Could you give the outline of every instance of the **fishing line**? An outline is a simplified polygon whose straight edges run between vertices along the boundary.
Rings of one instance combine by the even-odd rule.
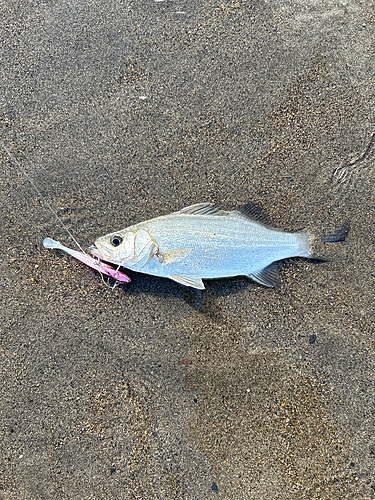
[[[28,175],[26,171],[18,161],[11,153],[9,148],[0,140],[1,145],[8,154],[11,159],[18,167],[23,174],[33,187],[41,199],[44,205],[47,206],[59,222],[75,243],[82,252],[87,255],[87,253],[83,249],[71,232],[67,227],[59,216],[49,203],[44,198],[41,192],[30,176]]]
[[[60,223],[65,230],[69,235],[81,251],[86,255],[88,255],[83,249],[72,233],[63,222],[56,212],[48,202],[44,198],[41,192],[37,186],[31,178],[27,173],[20,163],[11,153],[9,148],[0,140],[1,145],[8,154],[11,159],[18,167],[23,174],[33,187],[39,196],[45,206],[49,208],[49,209]],[[103,273],[98,269],[102,280],[105,285],[112,290],[117,286],[121,283],[117,280],[116,280],[114,285],[112,286],[104,280]]]
[[[28,174],[20,163],[11,153],[10,149],[0,140],[0,143],[9,156],[11,160],[15,163],[21,172],[26,178],[30,183],[40,198],[42,202],[53,214],[62,226],[78,247],[82,252],[83,254],[88,255],[81,246],[72,233],[64,223],[50,204],[43,196],[40,190],[36,184]],[[100,269],[96,270],[100,273],[103,283],[109,288],[113,291],[120,283],[120,281],[116,280],[113,286],[112,286],[104,280],[103,274]],[[116,271],[118,271],[121,266],[119,265]]]
[[[115,281],[114,285],[111,286],[109,283],[109,279],[107,279],[107,282],[105,281],[103,273],[98,270],[99,274],[100,273],[102,281],[105,285],[105,286],[111,290],[114,290],[120,283],[120,281],[116,280]]]

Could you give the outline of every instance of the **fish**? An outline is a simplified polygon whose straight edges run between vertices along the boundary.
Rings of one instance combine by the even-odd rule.
[[[269,287],[282,288],[279,273],[280,261],[293,257],[315,258],[313,250],[315,236],[307,231],[288,233],[265,224],[253,203],[248,204],[237,210],[231,211],[224,211],[209,203],[198,203],[173,213],[148,220],[98,238],[88,250],[91,254],[103,260],[130,270],[155,276],[167,278],[187,287],[201,290],[206,289],[203,280],[242,276],[246,276],[259,284]],[[349,229],[345,226],[322,240],[328,242],[343,241]]]
[[[121,282],[131,282],[130,278],[126,274],[119,271],[111,266],[96,259],[86,254],[69,248],[63,245],[59,242],[47,237],[43,241],[43,247],[51,249],[59,249],[64,251],[75,258],[99,272],[110,276]]]

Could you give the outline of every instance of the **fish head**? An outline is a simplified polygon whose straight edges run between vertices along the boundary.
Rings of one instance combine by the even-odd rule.
[[[129,230],[123,230],[121,231],[117,231],[98,238],[95,240],[94,245],[90,246],[89,249],[90,253],[101,259],[118,265],[131,260],[134,258],[134,253],[135,231]]]
[[[147,229],[139,229],[135,227],[108,234],[95,240],[94,245],[89,248],[90,253],[103,260],[119,265],[143,266],[152,259],[158,250],[158,246],[149,233]]]

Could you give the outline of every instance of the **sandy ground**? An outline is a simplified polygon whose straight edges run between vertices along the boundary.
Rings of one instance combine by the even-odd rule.
[[[227,210],[251,201],[261,204],[277,227],[291,231],[305,227],[324,233],[350,220],[352,227],[345,243],[323,245],[328,263],[291,259],[282,266],[282,290],[267,289],[243,278],[206,282],[207,291],[197,294],[173,282],[129,272],[133,282],[110,291],[97,273],[60,252],[42,248],[43,237],[50,236],[72,247],[73,243],[5,150],[1,150],[0,399],[0,500],[113,499],[362,500],[375,498],[374,195],[374,149],[348,169],[348,179],[342,183],[333,174],[338,166],[355,160],[366,149],[375,126],[374,108],[375,70],[374,2],[361,1],[236,1],[220,3],[201,1],[12,1],[1,2],[0,137],[84,247],[110,231],[199,202],[210,201]]]

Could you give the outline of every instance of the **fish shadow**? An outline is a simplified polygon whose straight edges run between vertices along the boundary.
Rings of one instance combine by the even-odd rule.
[[[135,272],[125,269],[126,272],[131,279],[130,283],[118,285],[128,296],[130,294],[136,296],[144,294],[148,294],[160,298],[167,298],[171,297],[180,298],[187,302],[195,309],[201,307],[205,302],[205,298],[207,294],[214,295],[218,297],[224,297],[236,295],[249,288],[255,291],[262,291],[263,293],[268,290],[274,293],[282,293],[282,289],[267,287],[257,283],[245,276],[241,276],[226,278],[210,279],[204,280],[205,290],[198,290],[178,284],[167,278],[158,277]],[[318,258],[304,258],[296,257],[280,261],[280,271],[290,268],[298,262],[310,262],[316,265],[323,264],[330,259]]]
[[[237,277],[204,280],[205,286],[205,290],[198,290],[178,284],[167,278],[157,277],[134,272],[126,269],[126,273],[131,279],[130,283],[118,285],[124,293],[136,296],[144,294],[148,294],[160,298],[167,298],[171,297],[180,298],[187,302],[194,308],[198,308],[204,305],[206,294],[211,294],[222,297],[236,294],[250,287],[259,288],[265,288],[242,275]]]

